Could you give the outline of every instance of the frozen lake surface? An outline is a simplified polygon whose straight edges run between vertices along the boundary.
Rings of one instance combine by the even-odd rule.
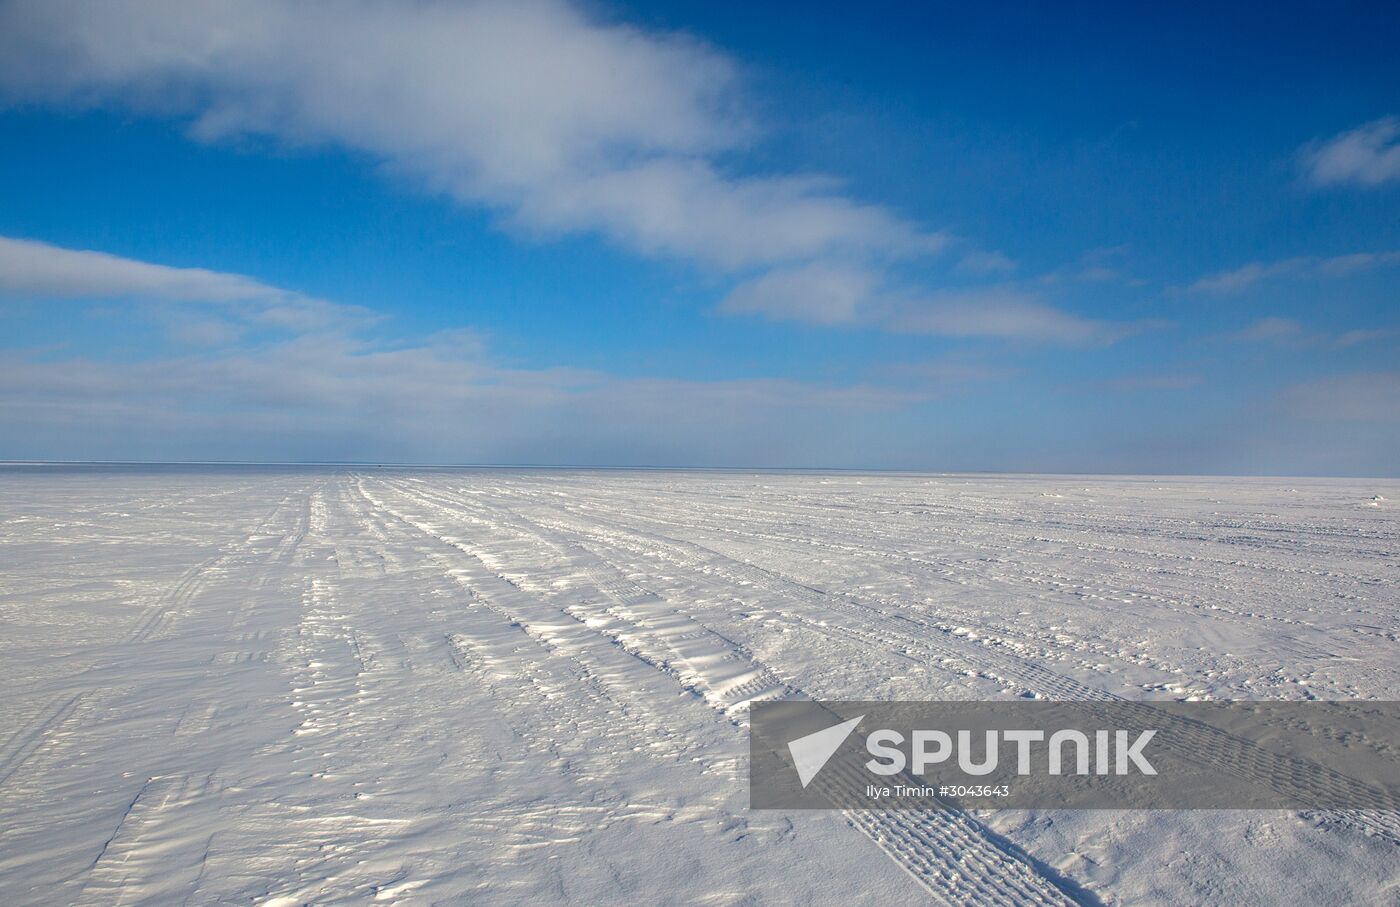
[[[745,708],[755,699],[1215,698],[1220,699],[1400,699],[1400,485],[1397,481],[485,470],[11,468],[0,470],[0,876],[7,903],[608,903],[1221,903],[1394,903],[1400,895],[1400,841],[1393,818],[1280,812],[776,813],[747,810]]]

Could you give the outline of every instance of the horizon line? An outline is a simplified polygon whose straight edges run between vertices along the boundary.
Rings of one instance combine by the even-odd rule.
[[[364,461],[308,460],[89,460],[79,459],[0,459],[0,467],[89,466],[271,467],[454,470],[512,470],[700,472],[904,474],[953,476],[1005,476],[1067,477],[1092,476],[1130,478],[1338,479],[1398,481],[1400,476],[1331,473],[1301,474],[1244,473],[1162,473],[1119,471],[1095,472],[937,469],[928,467],[806,466],[721,466],[634,464],[447,463],[416,463],[368,460]]]

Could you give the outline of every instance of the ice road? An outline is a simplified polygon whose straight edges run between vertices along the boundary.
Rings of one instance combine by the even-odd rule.
[[[0,468],[0,879],[8,904],[408,903],[957,904],[1394,903],[1400,888],[1400,826],[1390,814],[1251,812],[752,812],[747,809],[745,712],[752,701],[795,696],[828,699],[1392,699],[1400,697],[1400,489],[1397,481],[495,470],[84,468]]]

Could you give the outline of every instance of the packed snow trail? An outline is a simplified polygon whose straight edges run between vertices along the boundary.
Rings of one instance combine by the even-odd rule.
[[[745,712],[755,699],[918,699],[1393,698],[1400,687],[1400,519],[1371,497],[1400,498],[1395,482],[472,470],[0,469],[0,659],[6,704],[0,719],[0,877],[11,903],[517,903],[522,901],[704,903],[1384,903],[1400,882],[1393,816],[1282,813],[752,812],[747,809]]]

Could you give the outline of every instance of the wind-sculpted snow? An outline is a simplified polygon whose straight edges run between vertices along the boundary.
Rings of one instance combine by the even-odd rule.
[[[461,470],[83,469],[15,467],[0,472],[0,677],[0,877],[8,903],[684,903],[1184,904],[1389,903],[1400,888],[1400,825],[1393,814],[1250,812],[752,812],[746,807],[747,710],[755,700],[1077,699],[1400,699],[1400,486],[1383,481]]]

